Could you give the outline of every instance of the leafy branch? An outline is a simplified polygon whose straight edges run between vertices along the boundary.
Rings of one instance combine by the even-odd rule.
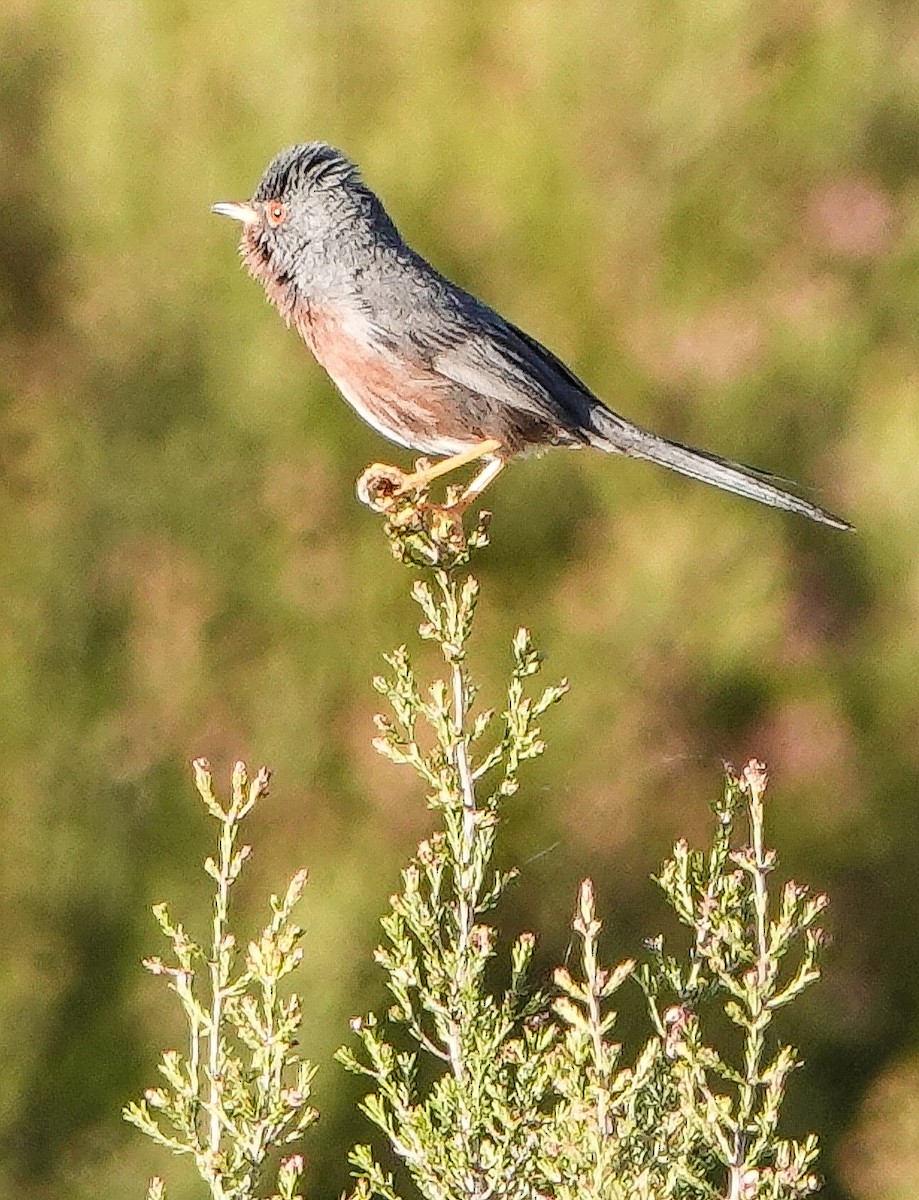
[[[306,871],[297,871],[283,895],[270,897],[271,919],[242,952],[229,926],[231,892],[252,849],[239,843],[240,826],[268,793],[269,774],[262,768],[251,782],[243,762],[234,767],[229,804],[225,808],[216,796],[208,763],[201,758],[194,763],[197,791],[208,812],[219,824],[217,857],[206,859],[205,870],[215,884],[211,937],[207,949],[193,940],[162,903],[155,906],[154,915],[172,950],[172,961],[149,957],[144,964],[152,974],[164,978],[179,1000],[188,1026],[187,1051],[165,1050],[159,1069],[164,1082],[124,1109],[125,1118],[166,1149],[191,1158],[215,1200],[244,1200],[257,1194],[270,1151],[297,1142],[319,1115],[308,1103],[314,1068],[295,1049],[303,1010],[297,993],[282,994],[281,983],[300,965],[302,931],[292,918],[306,884]],[[282,1161],[276,1173],[276,1195],[283,1200],[294,1200],[303,1170],[302,1157],[293,1154]],[[152,1181],[148,1196],[164,1196],[162,1180]]]
[[[716,805],[713,841],[704,852],[678,840],[656,879],[686,933],[679,946],[651,938],[642,956],[606,966],[593,883],[582,881],[573,926],[577,961],[538,979],[533,968],[536,936],[524,930],[504,950],[492,916],[518,872],[494,864],[501,818],[518,791],[523,765],[544,752],[541,723],[568,685],[533,686],[542,664],[526,629],[512,639],[509,683],[499,705],[481,708],[468,662],[480,585],[464,568],[487,541],[486,517],[467,533],[454,516],[406,497],[388,504],[386,532],[396,559],[426,572],[411,589],[421,613],[420,637],[439,646],[444,670],[423,687],[404,645],[387,657],[388,673],[373,680],[389,711],[376,717],[376,750],[418,776],[437,824],[405,868],[382,924],[376,957],[391,998],[387,1011],[366,1013],[350,1022],[355,1042],[339,1050],[337,1060],[369,1084],[360,1107],[425,1200],[795,1200],[816,1191],[816,1138],[779,1135],[780,1114],[799,1053],[775,1038],[774,1021],[817,977],[824,898],[789,880],[775,892],[776,854],[764,844],[766,771],[756,760],[728,778]],[[287,980],[300,963],[302,931],[293,919],[307,876],[298,871],[281,897],[272,897],[269,922],[242,951],[232,930],[231,892],[251,852],[240,840],[241,826],[267,794],[267,772],[250,781],[242,763],[234,771],[229,804],[218,802],[206,762],[194,764],[199,796],[219,826],[217,855],[204,864],[215,890],[208,948],[195,943],[163,904],[154,909],[172,956],[145,962],[177,994],[189,1028],[187,1049],[165,1051],[159,1068],[164,1081],[124,1111],[127,1118],[163,1147],[191,1159],[213,1198],[239,1200],[266,1194],[285,1200],[299,1196],[304,1160],[291,1150],[317,1118],[308,1101],[314,1068],[296,1050],[302,1005]],[[405,1183],[368,1143],[351,1151],[355,1198],[398,1199]],[[643,993],[651,1024],[633,1053],[617,1041],[613,999],[635,980]],[[147,1196],[162,1200],[164,1185],[157,1178]]]

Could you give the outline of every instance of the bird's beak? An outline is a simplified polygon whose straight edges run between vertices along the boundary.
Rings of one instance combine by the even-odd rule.
[[[229,202],[214,204],[211,209],[213,213],[239,221],[245,225],[251,225],[259,222],[261,218],[252,204],[245,202]]]

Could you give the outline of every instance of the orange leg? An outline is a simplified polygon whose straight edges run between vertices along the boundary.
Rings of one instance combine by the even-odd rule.
[[[504,459],[499,457],[489,457],[482,468],[469,483],[463,493],[453,505],[448,506],[450,511],[462,513],[501,471],[506,464]]]
[[[482,484],[469,498],[471,500],[494,476],[501,468],[493,468],[496,461],[503,465],[503,460],[492,457],[502,444],[497,439],[486,439],[467,450],[442,460],[422,470],[406,476],[401,481],[397,494],[403,494],[408,491],[425,486],[433,480],[478,459],[490,458],[484,469],[473,480],[467,489],[467,494],[481,477],[487,476]]]

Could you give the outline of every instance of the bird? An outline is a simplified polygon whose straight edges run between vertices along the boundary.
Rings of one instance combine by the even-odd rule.
[[[366,423],[390,441],[424,456],[411,474],[376,463],[362,478],[386,473],[395,494],[410,493],[467,464],[478,463],[476,473],[452,507],[462,512],[513,458],[551,446],[586,447],[655,463],[696,480],[838,529],[851,529],[849,522],[779,486],[780,481],[750,467],[656,434],[611,410],[556,354],[472,294],[448,280],[404,240],[380,199],[365,182],[356,164],[328,142],[312,141],[284,149],[269,162],[250,201],[215,203],[211,211],[242,223],[239,251],[244,264],[289,326],[293,326],[344,397]]]

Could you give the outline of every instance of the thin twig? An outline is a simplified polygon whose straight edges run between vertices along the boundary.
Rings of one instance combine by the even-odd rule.
[[[230,861],[232,855],[234,808],[232,804],[229,812],[225,817],[220,839],[220,858],[215,899],[210,967],[211,987],[211,1005],[208,1049],[209,1109],[210,1118],[208,1147],[211,1173],[211,1186],[216,1197],[222,1195],[217,1161],[220,1150],[221,1128],[220,1065],[220,1035],[224,995],[223,946],[228,915],[228,901]]]

